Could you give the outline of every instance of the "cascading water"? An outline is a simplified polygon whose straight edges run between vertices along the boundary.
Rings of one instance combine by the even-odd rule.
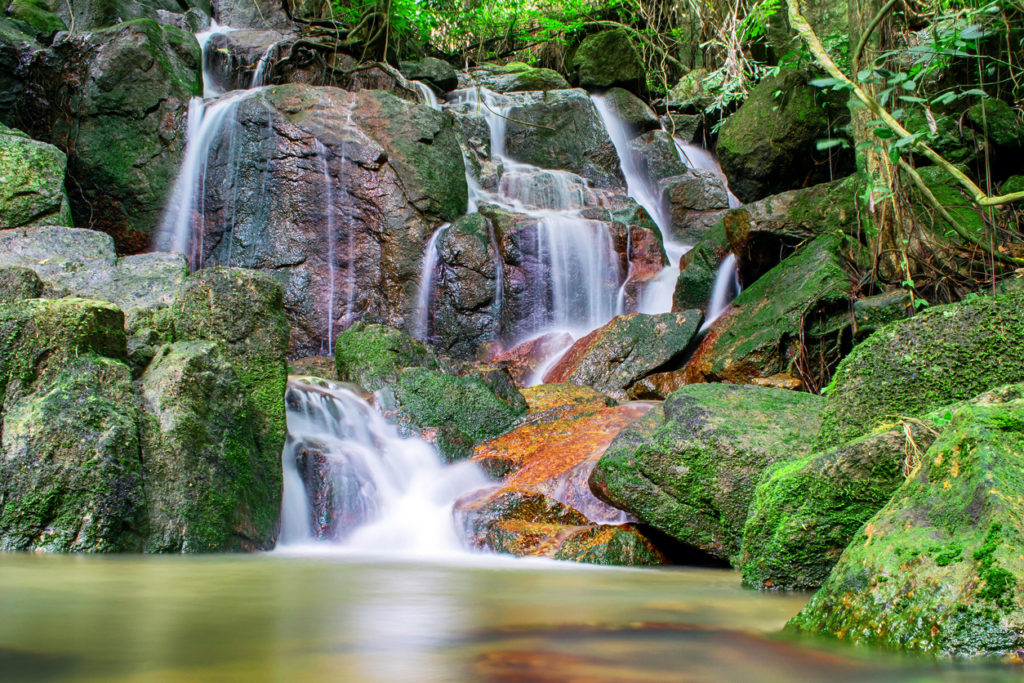
[[[420,340],[425,340],[429,332],[429,311],[435,273],[439,259],[437,243],[440,237],[451,224],[445,223],[436,230],[427,243],[421,267],[418,296],[414,326],[414,333]]]
[[[326,351],[328,356],[333,354],[335,294],[336,287],[335,278],[335,214],[333,192],[333,185],[328,164],[329,151],[320,141],[316,139],[315,148],[320,161],[324,182],[325,213],[328,268],[328,300],[326,308],[327,326],[326,333],[327,347]]]
[[[439,110],[441,109],[440,103],[438,98],[432,89],[426,84],[421,81],[413,80],[411,82],[417,93],[424,104],[432,109]]]
[[[270,67],[273,60],[276,57],[279,45],[284,41],[278,41],[269,46],[259,60],[254,71],[250,87],[252,89],[264,86],[269,75]]]
[[[730,253],[723,260],[718,269],[706,310],[705,319],[699,331],[706,330],[718,318],[722,315],[731,302],[742,291],[737,264],[737,260],[734,254]]]
[[[446,466],[432,446],[418,437],[404,437],[360,396],[340,384],[315,378],[289,380],[286,398],[288,437],[283,453],[284,489],[279,550],[335,549],[377,554],[430,555],[464,552],[452,523],[452,505],[460,496],[486,486],[490,482],[477,466],[467,462]]]

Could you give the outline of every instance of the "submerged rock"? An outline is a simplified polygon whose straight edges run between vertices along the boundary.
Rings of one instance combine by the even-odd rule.
[[[931,308],[909,319],[886,325],[856,347],[840,364],[826,392],[828,399],[818,440],[821,446],[830,446],[858,436],[886,421],[915,417],[1004,384],[1024,381],[1024,365],[1020,362],[1024,348],[1024,293],[1020,291],[998,296],[983,296],[953,304]]]
[[[685,386],[619,434],[599,460],[591,476],[590,487],[597,496],[680,541],[723,559],[738,561],[744,524],[758,478],[772,464],[796,459],[808,453],[820,419],[823,400],[816,396],[777,389],[727,384],[708,384]]]
[[[695,336],[702,317],[698,310],[652,315],[638,313],[620,316],[577,341],[545,375],[544,381],[548,383],[570,382],[590,386],[617,399],[625,399],[629,388],[644,376],[673,361],[681,361],[681,357]]]
[[[66,155],[54,146],[31,139],[19,131],[7,128],[0,123],[0,227],[14,227],[36,225],[71,225],[71,213],[64,187]]]
[[[845,551],[822,588],[787,626],[792,630],[837,638],[845,641],[949,657],[1012,655],[1024,646],[1024,600],[1019,578],[1024,574],[1024,538],[1019,505],[1024,488],[1019,461],[1024,448],[1024,399],[1005,403],[968,405],[956,411],[944,432],[922,457],[920,466],[894,494],[891,501],[861,529]]]

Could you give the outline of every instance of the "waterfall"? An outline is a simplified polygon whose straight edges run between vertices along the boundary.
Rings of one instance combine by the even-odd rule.
[[[441,111],[441,107],[438,98],[432,89],[426,84],[421,81],[415,80],[410,81],[421,99],[423,104],[435,110]]]
[[[276,55],[278,47],[283,41],[277,41],[269,46],[259,60],[253,74],[253,77],[250,85],[250,89],[261,87],[265,85],[268,76],[272,61]]]
[[[436,230],[428,241],[422,261],[414,324],[414,335],[421,340],[426,340],[429,334],[429,311],[433,286],[434,276],[439,258],[437,243],[441,235],[451,224],[445,223]]]
[[[341,384],[313,378],[290,379],[286,396],[288,436],[283,453],[284,489],[279,550],[315,547],[383,554],[435,555],[464,552],[453,526],[451,512],[455,499],[490,483],[476,464],[464,463],[445,465],[432,445],[416,437],[404,437],[362,398]]]
[[[724,312],[731,302],[741,292],[741,285],[737,265],[737,260],[734,254],[729,253],[722,262],[718,268],[706,311],[705,320],[699,331],[704,331]]]
[[[327,356],[333,355],[333,336],[335,297],[335,227],[333,193],[333,185],[328,166],[328,150],[319,140],[315,140],[315,149],[320,162],[324,181],[325,217],[327,225],[327,251],[329,284],[328,285],[328,301],[326,309],[327,325]],[[351,264],[351,252],[349,256]]]

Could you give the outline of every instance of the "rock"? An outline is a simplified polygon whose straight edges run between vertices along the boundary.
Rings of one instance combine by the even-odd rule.
[[[434,441],[442,455],[450,462],[469,458],[476,444],[507,431],[525,411],[525,406],[512,406],[496,394],[492,387],[478,376],[457,377],[426,368],[406,368],[399,373],[398,380],[391,386],[391,396],[382,397],[381,402],[385,412],[405,428],[419,430],[428,441]]]
[[[903,481],[905,471],[915,463],[913,455],[927,450],[936,436],[927,424],[907,422],[896,426],[885,425],[870,434],[832,449],[782,463],[766,473],[756,488],[744,530],[742,567],[744,584],[752,587],[786,590],[803,590],[818,588],[860,527],[884,506]]]
[[[43,284],[34,271],[24,266],[0,266],[0,304],[17,302],[26,299],[38,298],[42,294]]]
[[[667,364],[680,360],[696,333],[702,317],[698,310],[652,315],[638,313],[619,316],[576,342],[544,377],[546,383],[571,382],[592,387],[618,399],[624,399],[630,386],[646,375]]]
[[[1024,127],[1021,123],[1018,111],[1002,100],[991,98],[985,98],[969,108],[967,113],[969,119],[983,136],[987,132],[987,138],[996,148],[1013,149],[1019,149],[1024,143]]]
[[[570,507],[539,494],[510,489],[499,494],[456,503],[456,519],[472,547],[521,556],[547,557],[555,559],[609,565],[658,565],[666,563],[658,550],[631,525],[603,526],[588,524],[585,517]]]
[[[738,110],[726,120],[720,129],[716,151],[733,193],[745,204],[775,193],[830,179],[828,174],[844,175],[842,170],[851,166],[852,154],[846,154],[835,164],[818,164],[818,156],[828,155],[816,151],[816,140],[828,137],[829,121],[818,90],[807,84],[806,74],[793,69],[785,69],[776,76],[764,79],[752,89],[748,98]]]
[[[703,68],[697,68],[682,76],[675,86],[670,90],[666,98],[666,102],[669,106],[694,115],[701,115],[714,102],[714,98],[707,90],[705,83],[709,76],[707,69]]]
[[[205,57],[205,78],[217,88],[224,91],[250,88],[254,83],[255,73],[262,59],[269,54],[272,59],[281,57],[280,50],[288,50],[284,34],[276,30],[239,29],[211,35]],[[273,64],[265,64],[264,68],[269,69]]]
[[[15,20],[25,27],[27,32],[40,41],[47,44],[51,42],[56,33],[66,30],[66,26],[63,20],[53,12],[44,0],[14,0],[6,7],[6,13],[9,18]]]
[[[605,92],[604,96],[610,107],[629,128],[639,134],[661,129],[661,124],[656,114],[643,100],[627,90],[615,87]]]
[[[423,81],[434,86],[443,93],[453,90],[458,87],[458,76],[454,67],[447,62],[433,57],[426,57],[417,62],[402,62],[401,67],[401,72],[407,79]]]
[[[176,341],[209,341],[221,344],[224,357],[245,393],[245,420],[252,435],[251,464],[246,466],[258,491],[252,491],[253,500],[259,500],[260,509],[252,511],[253,519],[263,520],[252,529],[249,538],[258,543],[274,539],[261,524],[269,519],[274,523],[280,505],[281,475],[280,457],[286,434],[284,400],[287,377],[286,353],[288,348],[289,328],[284,312],[281,287],[270,275],[237,268],[207,268],[190,276],[179,289],[170,310]]]
[[[502,490],[509,488],[540,493],[571,507],[583,514],[590,523],[615,523],[633,521],[620,510],[593,496],[587,482],[595,464],[616,435],[624,428],[646,414],[651,406],[643,404],[607,406],[608,398],[592,390],[590,395],[568,395],[569,401],[555,407],[537,409],[530,400],[536,386],[523,391],[532,408],[522,425],[477,447],[471,459],[482,466],[490,475],[503,477]]]
[[[34,300],[0,306],[0,408],[0,547],[6,550],[40,550],[60,552],[115,552],[140,550],[145,528],[141,464],[136,411],[129,367],[123,363],[126,356],[123,316],[113,304],[80,299]]]
[[[646,132],[630,141],[628,146],[638,154],[642,171],[654,186],[665,179],[687,173],[687,168],[680,158],[679,153],[671,137],[665,132],[659,129]]]
[[[859,183],[853,176],[845,179],[781,193],[729,211],[723,218],[730,249],[737,257],[744,282],[753,282],[787,256],[799,245],[818,236],[828,234],[857,236],[859,228],[856,201]]]
[[[599,460],[591,476],[590,487],[597,496],[680,541],[718,557],[736,562],[740,551],[743,527],[758,478],[772,464],[796,459],[809,452],[819,422],[822,399],[813,395],[759,387],[722,384],[686,385],[618,435]]]
[[[285,4],[272,0],[212,0],[213,10],[212,14],[222,25],[241,28],[276,29],[287,29],[292,27],[292,23],[285,9]],[[320,18],[321,11],[311,11],[308,3],[294,2],[295,6],[298,10],[298,16],[304,16],[311,19]]]
[[[423,367],[436,370],[438,364],[434,353],[420,341],[397,329],[375,324],[357,323],[338,336],[335,347],[334,366],[337,378],[342,381],[355,383],[367,391],[376,391],[396,382],[402,369],[410,367]]]
[[[673,295],[673,311],[680,311],[690,309],[705,309],[713,289],[719,267],[731,248],[726,236],[724,224],[719,222],[709,229],[696,245],[681,257],[679,265],[680,269]]]
[[[515,346],[494,356],[493,361],[507,367],[518,386],[525,386],[536,370],[543,362],[561,350],[569,347],[573,342],[572,336],[567,333],[552,332],[544,334]]]
[[[313,377],[333,380],[338,380],[335,365],[335,359],[331,357],[317,356],[311,356],[309,357],[300,358],[290,360],[288,364],[288,375],[293,376]]]
[[[895,290],[890,292],[855,300],[853,310],[854,316],[855,334],[860,337],[869,335],[886,324],[909,317],[913,314],[914,308],[913,294],[906,290]]]
[[[788,625],[789,630],[828,636],[855,643],[948,657],[1008,656],[1024,648],[1024,606],[1019,579],[1024,573],[1023,538],[1018,501],[1024,493],[1018,460],[1024,448],[1024,399],[1003,404],[966,406],[957,411],[946,429],[921,459],[921,465],[894,494],[890,502],[859,531],[818,593]]]
[[[686,169],[679,175],[663,178],[658,185],[670,205],[674,222],[683,222],[686,212],[728,208],[728,192],[721,180],[711,171],[700,169]]]
[[[685,386],[615,437],[591,474],[590,485],[596,497],[626,511],[677,540],[721,558],[735,562],[738,558],[744,521],[754,495],[754,488],[763,472],[773,463],[795,460],[808,453],[819,421],[822,401],[818,396],[779,389],[723,384]]]
[[[623,29],[613,29],[587,36],[577,48],[572,58],[571,63],[576,82],[583,87],[602,87],[620,86],[638,88],[646,82],[644,66],[631,41],[628,32]]]
[[[106,0],[101,2],[94,0],[71,0],[67,2],[52,0],[44,0],[40,3],[56,15],[61,24],[59,30],[72,26],[75,32],[89,32],[108,28],[122,23],[140,19],[157,20],[159,12],[172,12],[179,13],[183,11],[183,6],[172,0]],[[187,2],[183,5],[196,5],[201,3]]]
[[[0,266],[23,266],[34,270],[44,285],[42,295],[51,298],[76,296],[113,302],[125,312],[129,328],[135,328],[136,320],[145,311],[157,311],[172,303],[175,292],[187,275],[187,265],[180,254],[152,253],[120,258],[116,256],[113,239],[109,235],[91,230],[52,226],[22,229],[0,230]]]
[[[20,132],[0,125],[0,227],[14,227],[36,225],[71,225],[71,213],[64,187],[64,177],[66,166],[66,156],[54,146],[31,139]]]
[[[195,237],[200,264],[234,264],[272,273],[283,286],[287,314],[294,330],[291,356],[328,354],[338,333],[359,319],[404,328],[417,300],[419,273],[426,243],[437,224],[458,218],[466,210],[467,192],[462,155],[449,115],[398,98],[385,91],[365,90],[353,93],[334,88],[286,85],[255,91],[237,104],[236,127],[226,129],[234,143],[218,146],[209,164],[204,201],[203,234]],[[253,180],[236,184],[236,177]]]
[[[472,70],[473,82],[489,90],[499,93],[507,93],[529,91],[544,91],[569,89],[570,85],[559,73],[550,69],[532,67],[520,62],[514,62],[504,65],[486,65],[482,68]]]
[[[819,238],[788,257],[743,291],[720,318],[713,324],[685,367],[689,381],[724,381],[746,384],[754,378],[786,373],[824,386],[834,363],[845,353],[849,343],[851,281],[837,254],[839,241],[831,236]]]
[[[550,91],[543,93],[519,93],[507,113],[506,152],[513,159],[543,168],[568,170],[592,181],[599,187],[617,187],[622,185],[618,156],[593,103],[585,91],[576,89]]]
[[[151,417],[143,423],[144,476],[149,525],[145,548],[147,552],[194,552],[268,550],[274,546],[280,507],[281,474],[273,469],[252,422],[249,392],[236,376],[224,345],[213,341],[188,341],[166,345],[157,353],[138,383],[143,406]]]
[[[500,246],[492,242],[492,229],[486,218],[478,213],[472,213],[458,219],[442,232],[437,241],[439,267],[434,278],[429,310],[430,341],[441,352],[455,358],[472,359],[481,343],[499,338],[502,320],[501,301],[497,296],[502,276]]]
[[[29,25],[0,16],[0,121],[9,125],[16,125],[16,111],[22,104],[26,96],[28,73],[33,57],[42,47]]]
[[[702,137],[698,134],[702,131],[703,123],[703,116],[696,114],[682,114],[670,112],[661,118],[663,128],[675,138],[684,143],[698,143],[702,142]]]
[[[98,229],[113,235],[120,253],[132,253],[149,248],[183,155],[188,101],[201,92],[200,48],[192,34],[143,18],[110,28],[72,36],[37,56],[33,66],[32,97],[21,98],[19,109],[26,133],[57,146],[67,154],[68,175],[75,190],[69,195],[76,224]],[[66,117],[65,111],[74,111],[75,117]]]
[[[863,434],[884,421],[921,416],[930,411],[971,397],[1000,385],[1024,381],[1024,366],[1019,362],[1024,349],[1024,328],[1021,324],[1021,311],[1024,306],[1024,292],[1020,291],[998,296],[986,296],[925,310],[912,318],[886,325],[856,347],[840,364],[827,390],[828,404],[824,413],[819,443],[823,447],[835,445]]]

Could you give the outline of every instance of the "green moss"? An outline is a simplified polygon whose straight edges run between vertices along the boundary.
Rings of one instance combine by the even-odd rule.
[[[397,381],[400,370],[409,367],[423,367],[435,369],[439,366],[431,350],[418,340],[399,330],[382,325],[358,322],[338,335],[335,345],[335,368],[339,380],[356,383],[367,391],[375,391]]]
[[[1024,305],[1024,292],[1013,292],[1005,295],[980,297],[950,305],[934,307],[907,320],[896,322],[881,328],[853,350],[840,364],[826,393],[828,399],[818,443],[823,446],[830,446],[857,437],[877,425],[907,417],[919,417],[932,410],[964,400],[1003,384],[1024,381],[1024,366],[1018,361],[1024,353],[1024,326],[1019,313]]]
[[[581,43],[572,57],[571,62],[576,78],[580,85],[586,87],[607,87],[617,85],[634,86],[645,83],[644,67],[627,31],[623,29],[612,29],[588,36]]]
[[[0,128],[0,226],[11,227],[38,225],[70,225],[64,183],[67,158],[57,147],[30,139],[19,132]]]

